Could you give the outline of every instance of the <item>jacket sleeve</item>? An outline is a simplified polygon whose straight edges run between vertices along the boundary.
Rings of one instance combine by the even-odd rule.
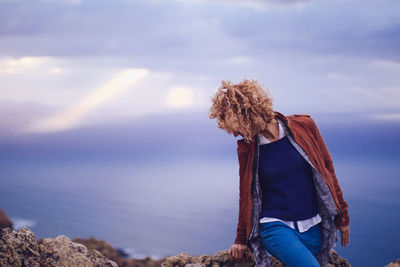
[[[236,236],[234,243],[237,244],[247,245],[246,228],[244,217],[246,212],[245,209],[244,201],[246,192],[245,191],[244,176],[247,164],[248,158],[248,151],[243,150],[239,145],[239,143],[238,142],[237,155],[238,153],[239,169],[239,175],[240,179],[239,186],[239,210],[237,227]]]
[[[337,195],[340,207],[340,212],[334,219],[336,227],[349,225],[349,221],[348,206],[347,202],[344,200],[342,191],[337,178],[334,168],[332,159],[325,142],[314,120],[310,116],[313,131],[317,141],[320,145],[320,149],[324,156],[324,162],[325,166],[332,175],[334,188],[336,195]]]

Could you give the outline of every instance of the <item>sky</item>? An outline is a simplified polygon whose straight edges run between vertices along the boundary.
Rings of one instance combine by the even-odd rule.
[[[380,189],[380,194],[366,194],[362,196],[383,196],[385,191],[394,192],[400,149],[400,1],[395,0],[88,0],[0,0],[0,146],[1,184],[8,185],[21,181],[22,187],[3,186],[7,196],[14,196],[17,201],[9,201],[11,213],[19,211],[28,219],[33,212],[24,206],[25,195],[38,194],[53,184],[67,195],[86,184],[93,195],[103,191],[92,190],[91,181],[114,181],[114,172],[129,185],[121,189],[120,183],[115,186],[116,197],[123,191],[133,187],[142,193],[152,186],[152,178],[160,178],[162,195],[172,191],[180,203],[188,204],[188,191],[165,183],[171,170],[177,184],[186,182],[188,178],[198,182],[203,172],[219,173],[207,179],[219,181],[220,185],[211,189],[236,198],[238,178],[230,176],[238,170],[228,169],[236,163],[236,143],[207,116],[212,97],[223,80],[239,82],[243,79],[256,79],[268,89],[274,100],[274,109],[284,114],[307,113],[315,119],[335,161],[349,166],[342,175],[352,178],[344,182],[346,197]],[[384,167],[393,179],[387,184],[376,178],[377,171],[369,171],[376,166]],[[201,200],[218,203],[219,197],[206,196],[192,184],[191,188],[201,195]],[[366,209],[360,209],[354,219],[364,222]],[[390,223],[395,213],[386,208],[381,209]],[[141,165],[146,166],[152,171],[142,173],[133,167]],[[97,188],[109,189],[108,184],[93,182]],[[194,174],[187,175],[180,169],[182,164]],[[55,224],[46,225],[37,224],[44,228],[63,227]],[[43,207],[37,207],[39,217],[47,210]],[[59,213],[64,213],[61,204],[55,201]],[[226,180],[216,179],[223,170]],[[362,183],[367,175],[373,183]],[[40,186],[42,191],[30,190]],[[155,171],[161,176],[151,177]],[[377,245],[382,250],[388,247]],[[366,234],[360,230],[360,237]],[[377,235],[382,232],[370,231]]]
[[[344,118],[400,121],[400,2],[387,0],[379,1],[306,0],[259,1],[225,0],[148,0],[144,1],[122,0],[111,1],[97,0],[0,0],[0,135],[6,135],[61,132],[87,126],[105,126],[151,116],[201,114],[206,117],[212,96],[223,80],[238,82],[245,78],[256,79],[271,91],[276,109],[285,114],[294,113],[329,114]]]

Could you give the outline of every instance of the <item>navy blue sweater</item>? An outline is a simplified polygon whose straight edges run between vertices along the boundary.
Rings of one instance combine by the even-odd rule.
[[[293,221],[304,220],[314,216],[319,212],[319,208],[312,178],[312,172],[311,167],[308,163],[290,142],[287,136],[282,138],[268,144],[260,145],[260,154],[259,173],[262,190],[262,208],[261,217],[270,217]]]

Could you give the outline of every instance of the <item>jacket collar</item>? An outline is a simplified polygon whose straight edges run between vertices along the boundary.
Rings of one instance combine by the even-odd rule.
[[[277,111],[274,111],[275,116],[282,120],[287,124],[288,124],[288,120],[289,121],[287,117],[281,113]]]
[[[274,111],[275,118],[276,117],[277,117],[282,120],[285,124],[287,126],[289,126],[290,122],[288,118],[284,115],[281,113],[277,111]],[[254,139],[255,140],[250,143],[254,145],[257,143],[255,141],[257,137],[257,134],[254,138]],[[242,143],[245,144],[245,143],[244,139],[240,139],[238,143]],[[290,127],[286,127],[288,128]],[[289,131],[290,133],[290,130]]]
[[[293,137],[293,134],[291,128],[291,121],[288,117],[277,111],[274,111],[275,117],[276,117],[283,121],[286,127],[286,129],[291,136]]]

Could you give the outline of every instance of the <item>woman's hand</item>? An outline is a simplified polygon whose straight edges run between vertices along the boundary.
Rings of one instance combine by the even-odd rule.
[[[230,247],[229,251],[229,255],[231,259],[236,260],[240,260],[251,257],[251,255],[252,254],[248,253],[248,248],[246,245],[238,244],[234,244]]]
[[[345,226],[341,226],[337,228],[339,229],[341,236],[341,245],[342,247],[346,247],[348,245],[349,241],[349,225]]]

